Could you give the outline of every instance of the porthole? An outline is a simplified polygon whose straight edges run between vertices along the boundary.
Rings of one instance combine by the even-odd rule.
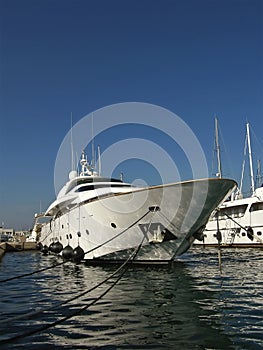
[[[258,236],[262,235],[262,233],[263,232],[259,231],[257,233]]]
[[[63,230],[64,226],[62,223],[62,228]]]
[[[69,238],[72,239],[72,234],[69,234]]]
[[[81,237],[81,233],[79,232],[77,232],[77,236],[80,237]]]
[[[243,237],[247,235],[246,234],[245,232],[242,232],[242,235]]]
[[[68,233],[66,236],[67,239],[69,239]]]
[[[117,227],[115,223],[112,222],[111,225],[114,229],[115,228]]]

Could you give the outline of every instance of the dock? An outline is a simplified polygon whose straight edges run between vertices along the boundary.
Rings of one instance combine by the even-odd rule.
[[[1,243],[0,244],[0,261],[6,252],[29,251],[27,250],[36,250],[36,242],[3,242]]]

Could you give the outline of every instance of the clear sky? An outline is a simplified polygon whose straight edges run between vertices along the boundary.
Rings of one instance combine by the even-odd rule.
[[[101,0],[0,0],[1,39],[0,54],[0,129],[1,133],[0,154],[0,226],[3,221],[5,226],[23,230],[32,226],[34,213],[45,209],[55,196],[54,183],[54,166],[58,149],[70,126],[70,116],[72,111],[74,123],[93,111],[111,104],[133,101],[144,102],[161,106],[175,113],[187,123],[199,140],[207,158],[207,164],[211,167],[214,136],[214,116],[218,115],[223,143],[223,168],[225,176],[240,179],[245,133],[245,122],[249,121],[262,146],[263,136],[263,0],[257,0]],[[147,173],[147,183],[151,182]],[[143,172],[144,166],[138,168]]]

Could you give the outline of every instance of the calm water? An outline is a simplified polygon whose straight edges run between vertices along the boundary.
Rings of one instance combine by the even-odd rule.
[[[32,349],[161,349],[263,349],[263,250],[243,249],[228,249],[222,251],[222,272],[219,271],[217,249],[193,248],[172,267],[130,267],[118,283],[101,299],[81,313],[45,330],[4,345],[0,345],[0,349],[19,349],[25,346],[27,350]],[[63,301],[77,295],[102,281],[115,270],[117,266],[103,267],[93,267],[68,263],[50,270],[20,279],[0,284],[0,340],[37,329],[68,316],[86,306],[103,293],[111,284],[111,280],[89,293],[65,305],[59,305]],[[53,264],[57,261],[55,257],[49,256],[44,257],[38,252],[7,253],[0,263],[0,280],[29,271],[34,271]],[[25,314],[48,308],[44,313],[36,314],[30,316]],[[54,309],[50,309],[51,305],[57,305]]]

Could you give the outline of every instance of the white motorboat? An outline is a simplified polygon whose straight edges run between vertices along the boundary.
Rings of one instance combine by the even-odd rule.
[[[118,179],[106,178],[94,172],[90,166],[83,152],[80,160],[81,168],[80,174],[74,171],[69,173],[69,180],[59,192],[57,198],[48,208],[43,216],[37,215],[35,224],[38,234],[38,244],[45,253],[51,252],[60,254],[64,259],[99,261],[125,260],[134,248],[141,246],[135,260],[155,262],[169,261],[188,250],[196,237],[200,236],[213,210],[221,204],[230,194],[236,186],[236,182],[229,179],[200,179],[149,187],[135,187]],[[39,224],[40,220],[44,218],[47,222]]]
[[[246,150],[248,147],[248,152],[250,168],[250,173],[252,196],[243,199],[242,191],[242,187],[244,172],[244,167],[245,163],[243,163],[240,189],[239,189],[213,213],[204,230],[202,239],[194,241],[194,245],[215,246],[219,244],[224,247],[263,247],[263,185],[261,181],[258,181],[261,187],[255,188],[254,180],[252,156],[250,138],[249,125],[247,122],[246,129],[246,143],[245,145],[244,160],[246,155]],[[217,119],[216,122],[216,146],[218,162],[218,171],[217,175],[221,178],[221,166],[217,130]],[[260,179],[260,167],[258,167],[258,179]]]

